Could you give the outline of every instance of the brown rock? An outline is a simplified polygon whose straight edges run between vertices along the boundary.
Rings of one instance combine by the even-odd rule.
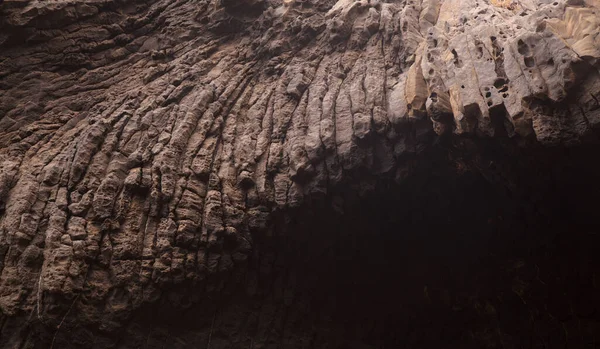
[[[433,210],[415,198],[409,218],[400,210],[385,218],[374,218],[371,226],[347,213],[347,205],[367,199],[382,182],[411,186],[441,208],[443,199],[431,199],[434,183],[418,187],[419,179],[436,173],[426,165],[442,158],[456,165],[451,176],[477,170],[476,184],[482,178],[506,190],[521,185],[509,169],[519,166],[520,152],[530,152],[524,163],[545,147],[593,147],[600,129],[600,7],[599,1],[335,0],[66,1],[0,0],[0,324],[0,348],[109,348],[160,347],[258,348],[359,347],[353,340],[339,339],[350,333],[371,344],[391,333],[407,333],[401,346],[419,347],[428,337],[410,339],[411,327],[387,313],[392,329],[372,322],[337,334],[336,300],[304,298],[314,290],[296,280],[329,275],[306,285],[328,287],[344,303],[345,273],[355,267],[351,254],[344,267],[314,265],[304,245],[326,246],[316,259],[343,251],[360,251],[362,245],[350,236],[338,238],[346,245],[335,245],[327,232],[378,230],[383,221],[398,219],[413,220]],[[453,310],[469,305],[499,325],[504,314],[485,302],[497,299],[510,303],[535,291],[517,283],[500,296],[476,303],[467,293],[484,294],[488,289],[457,291]],[[526,347],[509,321],[501,330],[480,327],[456,337],[495,347]],[[578,336],[564,327],[571,315],[556,297],[562,319],[545,322],[540,332]],[[503,168],[493,169],[481,144],[508,148]],[[162,333],[171,318],[201,330]],[[450,302],[444,289],[427,288],[428,301]],[[357,270],[373,277],[381,266],[367,264],[368,260],[381,261],[375,252]],[[290,266],[287,253],[301,255],[299,276]],[[324,220],[341,213],[350,218],[336,226]],[[436,144],[446,139],[455,147],[436,154]],[[519,315],[534,321],[543,307]],[[332,332],[313,336],[310,328],[322,326]],[[296,230],[302,232],[295,245],[285,239]],[[572,331],[597,331],[593,322]],[[184,308],[202,314],[191,322]],[[468,347],[463,343],[442,342],[449,347]],[[364,244],[378,243],[375,231]],[[467,316],[447,321],[469,323]],[[331,274],[310,273],[332,267]]]

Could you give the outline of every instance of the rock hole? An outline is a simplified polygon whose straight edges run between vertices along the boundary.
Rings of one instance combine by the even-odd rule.
[[[457,53],[455,49],[451,49],[453,50],[451,51],[454,57],[454,62],[455,66],[460,67],[458,68],[462,67],[462,62],[459,58]]]
[[[519,39],[517,44],[518,50],[518,52],[522,55],[528,55],[530,54],[530,50],[528,45],[524,43],[524,41],[520,39]]]
[[[504,78],[497,78],[494,83],[494,87],[497,89],[499,89],[504,86],[507,82]]]
[[[546,26],[546,22],[544,21],[542,21],[536,28],[536,32],[543,32],[545,30]]]
[[[533,58],[534,57],[524,57],[524,62],[527,68],[528,67],[533,67],[535,66],[535,62]]]
[[[477,59],[481,59],[483,56],[483,48],[480,46],[478,46],[477,49]]]

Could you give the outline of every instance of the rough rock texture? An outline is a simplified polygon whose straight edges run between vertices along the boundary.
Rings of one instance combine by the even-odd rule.
[[[0,348],[377,348],[381,347],[522,348],[594,348],[600,341],[598,270],[596,203],[584,204],[583,197],[598,200],[597,140],[600,127],[600,3],[596,0],[361,0],[165,0],[143,1],[91,0],[5,0],[0,2]],[[446,246],[420,255],[409,231],[430,233],[415,237]],[[538,247],[572,228],[577,221],[576,242],[561,240],[557,250]],[[472,232],[474,243],[448,248]],[[486,248],[513,254],[493,259]],[[566,214],[574,220],[566,223],[555,215]],[[563,260],[545,251],[564,251]],[[396,266],[421,265],[409,271]]]

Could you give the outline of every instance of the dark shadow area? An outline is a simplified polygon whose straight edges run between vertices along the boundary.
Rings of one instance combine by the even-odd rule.
[[[368,184],[358,182],[341,187],[323,204],[299,210],[280,222],[287,232],[279,240],[277,261],[286,280],[293,280],[294,294],[308,304],[306,314],[317,329],[332,329],[317,337],[315,347],[360,348],[593,348],[600,339],[600,232],[596,213],[599,190],[597,166],[589,161],[595,151],[583,149],[521,150],[471,143],[477,149],[486,149],[470,156],[467,149],[459,148],[461,156],[453,158],[451,150],[435,150],[425,155],[409,177],[399,185],[383,178]],[[367,195],[359,196],[363,185],[375,186]]]
[[[235,267],[230,274],[217,274],[196,285],[176,285],[162,293],[156,302],[140,308],[118,335],[70,323],[55,341],[61,347],[102,348],[337,348],[341,349],[398,348],[596,348],[600,339],[600,241],[597,216],[600,168],[593,162],[595,149],[545,149],[465,140],[452,144],[442,142],[408,161],[407,175],[397,182],[392,175],[372,178],[350,173],[351,180],[332,189],[327,197],[317,198],[294,210],[274,213],[268,233],[255,235],[252,257],[247,265]],[[54,338],[45,336],[38,344],[51,342]]]

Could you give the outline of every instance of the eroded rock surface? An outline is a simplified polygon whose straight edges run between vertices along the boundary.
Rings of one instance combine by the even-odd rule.
[[[199,342],[210,347],[220,294],[239,285],[261,289],[248,271],[259,256],[258,242],[283,234],[273,218],[329,197],[340,200],[331,190],[363,178],[386,178],[399,185],[416,173],[415,167],[437,139],[461,140],[474,138],[524,148],[586,146],[596,144],[600,125],[600,3],[596,0],[418,0],[402,1],[232,0],[78,1],[6,0],[0,3],[0,303],[2,325],[1,347],[158,347],[178,336],[137,330],[130,319],[166,302],[180,308],[209,309]],[[295,339],[270,341],[265,333],[245,343],[213,344],[213,347],[325,347],[325,342]],[[147,339],[124,336],[125,326],[132,333],[147,333]],[[486,169],[485,174],[507,183],[497,171]],[[180,347],[198,345],[186,336]],[[221,324],[221,337],[235,326]],[[373,186],[362,183],[356,190],[369,192]],[[278,308],[266,312],[277,319]]]

